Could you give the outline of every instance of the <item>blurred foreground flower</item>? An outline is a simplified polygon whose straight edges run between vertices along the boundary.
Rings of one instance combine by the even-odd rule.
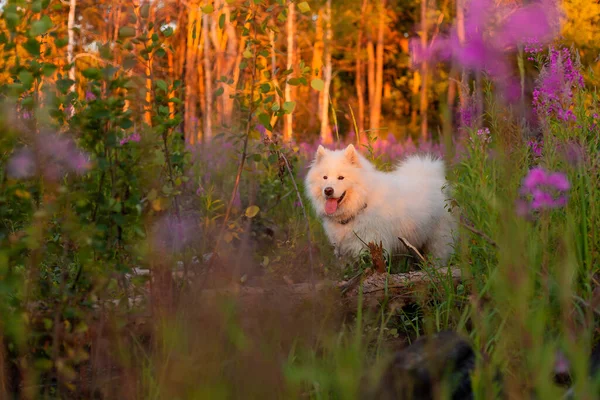
[[[539,166],[530,170],[527,176],[524,178],[520,192],[524,196],[531,199],[525,208],[521,206],[519,212],[545,209],[558,208],[566,205],[567,199],[566,194],[570,188],[570,184],[565,174],[557,172],[552,174]]]
[[[7,169],[9,177],[16,179],[26,179],[32,177],[35,173],[36,165],[35,158],[33,153],[30,149],[26,148],[21,148],[20,150],[16,151],[8,162]]]
[[[506,53],[515,50],[518,46],[527,45],[530,51],[534,42],[536,50],[553,39],[559,31],[559,9],[555,0],[539,0],[521,8],[511,8],[499,5],[494,0],[472,0],[465,16],[464,25],[464,41],[459,37],[457,25],[453,27],[449,36],[436,38],[424,49],[417,38],[411,42],[413,64],[419,64],[425,61],[447,61],[452,59],[468,70],[485,71],[493,78],[508,99],[519,96],[518,84],[512,74],[511,64],[506,57]]]
[[[79,149],[73,140],[64,134],[42,133],[34,136],[33,148],[24,147],[15,151],[8,163],[8,174],[11,178],[20,179],[31,178],[38,170],[46,179],[53,180],[57,180],[68,172],[73,172],[77,174],[84,174],[90,167],[90,162],[89,157],[86,153]]]
[[[189,218],[179,218],[175,215],[167,214],[155,222],[151,231],[151,242],[153,251],[166,255],[179,252],[191,243],[195,235],[198,236],[198,231],[197,224]]]

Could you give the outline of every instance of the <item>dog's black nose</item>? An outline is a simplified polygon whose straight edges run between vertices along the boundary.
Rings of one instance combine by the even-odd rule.
[[[324,190],[324,192],[326,196],[330,196],[333,195],[334,191],[335,190],[331,187],[326,187]]]

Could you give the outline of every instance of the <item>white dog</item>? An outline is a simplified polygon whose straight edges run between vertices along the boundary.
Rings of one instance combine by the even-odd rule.
[[[447,262],[452,250],[457,219],[444,207],[447,198],[444,188],[446,184],[443,161],[426,156],[413,156],[408,158],[393,171],[388,173],[379,171],[365,158],[357,152],[352,144],[345,149],[333,151],[319,146],[305,182],[309,197],[317,213],[322,219],[326,233],[338,256],[357,257],[365,247],[364,243],[382,243],[385,250],[390,254],[408,254],[399,237],[405,238],[414,246],[443,264]]]

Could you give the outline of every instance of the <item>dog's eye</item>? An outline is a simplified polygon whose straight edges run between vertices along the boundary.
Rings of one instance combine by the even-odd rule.
[[[323,179],[326,180],[329,178],[327,176],[323,176]]]
[[[344,178],[344,176],[338,176],[338,180],[343,180]]]

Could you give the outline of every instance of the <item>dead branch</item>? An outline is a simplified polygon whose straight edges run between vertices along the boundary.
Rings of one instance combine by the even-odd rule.
[[[278,285],[270,288],[262,287],[248,287],[240,286],[224,289],[207,289],[202,291],[200,295],[204,299],[215,299],[221,296],[225,297],[230,296],[236,297],[243,302],[247,301],[252,302],[256,297],[275,296],[282,296],[295,299],[299,302],[318,298],[323,295],[332,294],[339,296],[343,306],[350,310],[354,309],[358,303],[361,287],[362,289],[363,303],[369,307],[378,305],[382,301],[387,298],[396,303],[400,301],[404,304],[417,301],[421,298],[429,296],[431,286],[449,280],[456,286],[461,280],[461,271],[456,268],[441,268],[439,269],[425,270],[396,274],[389,274],[371,273],[362,277],[360,284],[346,282],[322,281],[314,284],[306,283],[301,283],[289,285]]]
[[[402,242],[402,243],[408,250],[412,257],[418,259],[421,263],[425,263],[426,260],[416,247],[409,243],[407,239],[402,237],[397,238]]]

